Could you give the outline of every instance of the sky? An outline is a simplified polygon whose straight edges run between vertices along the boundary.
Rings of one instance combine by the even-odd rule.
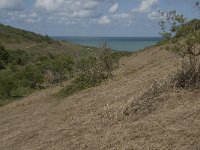
[[[195,2],[198,0],[0,0],[0,23],[31,31],[45,35],[56,36],[79,36],[102,37],[150,37],[159,36],[160,29],[158,23],[163,18],[159,15],[158,10],[162,10],[163,12],[167,12],[171,10],[177,10],[177,13],[182,14],[189,19],[196,18],[200,16],[200,11],[195,6]]]

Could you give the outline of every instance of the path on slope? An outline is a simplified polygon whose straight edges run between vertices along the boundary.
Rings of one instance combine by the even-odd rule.
[[[127,149],[125,150],[134,149],[182,149],[192,149],[196,150],[200,148],[199,142],[200,140],[200,113],[200,104],[198,91],[194,97],[194,93],[183,91],[168,94],[166,98],[162,101],[157,102],[157,107],[155,111],[149,114],[141,115],[137,120],[123,114],[124,109],[133,101],[143,94],[147,88],[156,81],[164,79],[180,65],[180,58],[172,53],[162,50],[158,47],[148,49],[142,52],[136,53],[129,57],[122,58],[120,62],[120,67],[114,73],[114,78],[97,87],[91,88],[80,92],[76,94],[61,100],[57,100],[51,95],[58,91],[61,87],[55,87],[37,92],[19,101],[0,108],[0,149],[5,150],[68,150],[89,149],[87,150],[102,149]]]

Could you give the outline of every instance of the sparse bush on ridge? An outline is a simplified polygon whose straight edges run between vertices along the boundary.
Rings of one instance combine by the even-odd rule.
[[[164,43],[167,43],[167,49],[178,53],[182,56],[183,60],[182,66],[180,70],[178,70],[171,82],[173,82],[176,87],[183,88],[193,88],[198,87],[196,86],[200,84],[200,63],[199,61],[200,51],[198,48],[198,46],[200,42],[200,20],[196,19],[189,21],[186,20],[183,15],[179,15],[174,11],[170,11],[168,14],[160,13],[164,16],[166,16],[166,21],[162,21],[160,22],[161,30],[162,30],[161,35],[163,35],[164,39]],[[168,25],[170,27],[168,31],[167,30]]]
[[[106,79],[110,78],[112,75],[112,74],[114,59],[112,50],[108,48],[108,46],[106,42],[105,42],[100,45],[100,50],[101,50],[99,58],[91,57],[90,57],[87,59],[83,59],[79,62],[77,64],[80,71],[77,78],[69,85],[68,85],[59,92],[58,95],[59,96],[63,97],[64,96],[68,96],[82,90],[99,85],[100,83]]]
[[[107,43],[101,44],[99,56],[93,57],[95,56],[84,57],[75,60],[71,57],[65,54],[54,55],[50,54],[46,56],[36,56],[32,57],[31,54],[23,50],[11,50],[5,49],[2,45],[0,48],[0,74],[1,78],[0,85],[0,102],[2,106],[5,102],[9,102],[9,99],[13,99],[24,96],[32,91],[43,88],[47,87],[53,84],[59,83],[66,80],[73,79],[70,85],[65,87],[60,93],[64,93],[65,96],[69,95],[84,89],[99,85],[103,81],[108,78],[112,76],[111,73],[114,67],[114,63],[116,64],[120,57],[127,55],[127,53],[123,52],[112,52],[112,50],[108,48]],[[4,74],[10,74],[7,76]],[[9,87],[10,84],[13,87]]]
[[[105,73],[107,75],[105,76],[111,77],[112,74],[111,73],[113,69],[113,63],[112,50],[108,47],[107,42],[103,42],[102,44],[101,42],[100,48],[101,52],[100,57],[100,63],[101,71]]]
[[[175,85],[174,86],[178,88],[191,89],[199,88],[200,86],[200,64],[199,60],[193,59],[195,60],[184,63],[183,61],[183,64],[181,68],[175,73],[174,74],[171,78],[171,82]]]

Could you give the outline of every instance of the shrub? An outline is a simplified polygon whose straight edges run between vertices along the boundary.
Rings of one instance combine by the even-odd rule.
[[[4,63],[8,63],[9,58],[9,54],[7,50],[6,50],[4,46],[0,45],[0,61]]]
[[[196,88],[200,83],[200,64],[198,60],[198,58],[200,55],[200,51],[197,46],[200,41],[200,20],[196,19],[195,19],[191,21],[187,21],[183,16],[184,15],[179,15],[174,11],[170,11],[169,13],[165,15],[162,16],[166,16],[166,21],[161,21],[160,24],[162,31],[162,35],[164,36],[164,40],[167,40],[169,45],[168,48],[169,49],[180,54],[181,54],[182,58],[187,60],[183,65],[182,63],[182,68],[176,73],[172,79],[172,83],[177,87],[182,88]],[[168,26],[169,30],[167,32],[166,30]],[[170,35],[165,37],[166,33],[168,35]]]
[[[53,40],[47,35],[44,36],[44,41],[45,41],[49,44],[53,44]]]
[[[22,74],[21,75],[23,79],[24,77],[25,82],[25,86],[27,86],[31,88],[37,88],[38,84],[41,84],[43,81],[43,75],[40,69],[36,66],[31,64],[32,65],[28,65],[27,68],[26,66]]]
[[[73,75],[74,65],[74,60],[70,57],[66,55],[62,55],[54,58],[43,57],[39,58],[38,63],[37,63],[39,68],[44,76],[45,80],[46,83],[49,84],[61,82],[63,80],[67,78],[69,78]]]
[[[7,68],[5,66],[5,64],[1,59],[0,62],[0,70]]]
[[[23,50],[17,50],[13,51],[10,51],[9,55],[10,55],[9,61],[16,64],[17,65],[26,65],[29,60],[30,59],[28,54]]]
[[[107,42],[103,42],[100,46],[101,53],[100,56],[100,61],[101,65],[100,63],[101,71],[104,72],[107,76],[111,77],[112,74],[111,73],[113,69],[113,61],[112,50],[108,47]]]
[[[5,71],[2,73],[1,71],[0,78],[0,99],[8,98],[12,97],[12,91],[16,89],[17,88],[16,81],[13,75],[10,71]]]
[[[83,58],[79,61],[77,62],[76,66],[78,70],[79,71],[84,72],[90,70],[92,68],[97,67],[97,62],[98,64],[97,59],[98,58],[90,56],[89,58]]]
[[[54,75],[55,79],[56,82],[60,82],[64,79],[65,79],[66,76],[65,76],[67,72],[70,76],[72,73],[73,69],[73,65],[74,63],[72,58],[67,56],[62,56],[60,57],[59,57],[52,61],[52,64],[50,69],[51,69]]]
[[[190,89],[199,88],[200,86],[200,64],[197,60],[193,58],[193,59],[188,62],[184,63],[183,64],[181,68],[172,76],[171,81],[175,87],[179,88]]]
[[[71,95],[79,91],[92,87],[99,85],[103,80],[107,79],[107,76],[104,74],[98,71],[87,71],[89,72],[85,72],[78,75],[80,76],[74,80],[70,85],[68,85],[57,94],[62,97],[63,97]]]
[[[90,57],[82,59],[78,62],[77,63],[77,68],[78,72],[77,77],[76,79],[72,81],[70,85],[68,85],[57,94],[60,96],[68,96],[79,91],[92,87],[97,86],[103,81],[108,78],[108,75],[106,71],[105,70],[104,66],[102,66],[102,62],[95,57]]]

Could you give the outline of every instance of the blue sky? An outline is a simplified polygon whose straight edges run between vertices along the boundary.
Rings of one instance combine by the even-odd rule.
[[[162,19],[157,12],[161,10],[165,12],[176,9],[178,13],[183,14],[189,19],[199,17],[200,13],[198,9],[194,5],[197,0],[0,0],[0,23],[13,26],[27,30],[33,31],[41,34],[45,34],[57,36],[106,36],[111,37],[115,36],[122,37],[136,37],[155,36],[159,36],[159,29],[158,22]]]

